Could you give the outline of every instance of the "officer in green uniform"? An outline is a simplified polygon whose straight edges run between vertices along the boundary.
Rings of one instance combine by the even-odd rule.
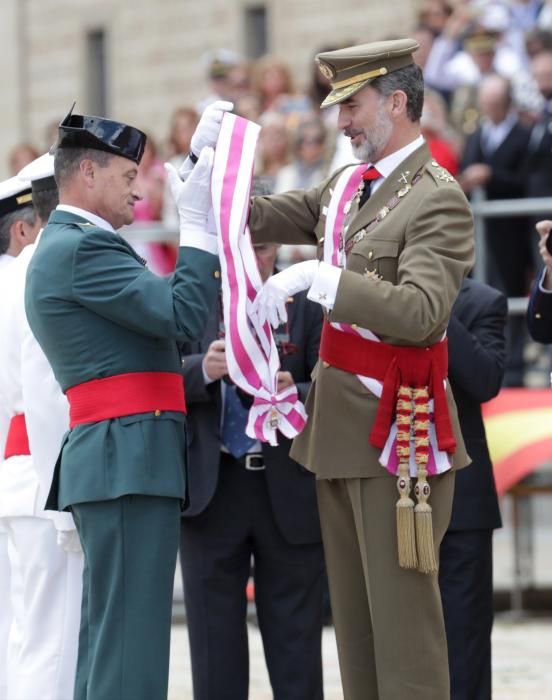
[[[132,222],[134,203],[140,199],[135,180],[146,136],[134,127],[106,119],[71,113],[61,122],[55,152],[55,172],[61,203],[51,216],[28,269],[25,306],[30,324],[70,402],[70,430],[64,439],[47,507],[72,510],[84,553],[83,599],[75,700],[161,700],[167,696],[172,593],[179,534],[181,506],[185,498],[185,399],[177,343],[200,338],[218,292],[220,275],[215,236],[207,234],[207,215],[210,204],[209,175],[213,153],[203,148],[194,172],[184,184],[172,170],[168,174],[181,218],[180,249],[176,270],[170,281],[155,276],[115,229]]]

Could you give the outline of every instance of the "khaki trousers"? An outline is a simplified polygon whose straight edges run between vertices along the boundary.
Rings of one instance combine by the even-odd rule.
[[[398,498],[394,477],[383,476],[381,478],[317,480],[317,492],[341,675],[345,700],[449,700],[449,679],[446,638],[437,576],[399,568],[397,550],[395,504]],[[450,519],[454,487],[454,472],[430,478],[434,537],[437,551]]]

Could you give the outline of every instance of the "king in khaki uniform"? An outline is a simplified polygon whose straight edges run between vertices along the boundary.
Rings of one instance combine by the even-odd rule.
[[[249,223],[254,242],[309,243],[318,245],[319,259],[292,266],[268,280],[253,306],[258,314],[276,324],[285,316],[285,299],[301,289],[327,309],[319,360],[307,402],[308,424],[295,441],[290,455],[317,475],[317,490],[345,700],[448,700],[449,688],[446,642],[437,578],[438,549],[451,515],[455,469],[468,463],[452,395],[448,385],[446,331],[452,306],[462,281],[473,264],[473,228],[468,202],[454,179],[432,159],[418,126],[423,100],[423,77],[411,58],[417,42],[405,39],[357,46],[318,55],[319,68],[330,79],[332,90],[321,106],[340,104],[339,126],[350,139],[356,156],[366,164],[339,170],[315,189],[253,199]]]
[[[65,436],[46,508],[72,511],[84,553],[83,596],[75,692],[75,700],[162,700],[167,694],[172,595],[182,504],[185,498],[185,400],[178,343],[199,338],[218,293],[220,276],[215,237],[207,233],[207,215],[210,204],[209,175],[213,153],[203,148],[194,172],[184,185],[173,170],[169,174],[181,219],[180,250],[174,275],[169,282],[151,273],[130,245],[115,230],[133,221],[133,205],[140,197],[134,181],[145,144],[145,134],[129,125],[105,119],[70,113],[60,124],[55,153],[55,174],[61,200],[43,232],[28,269],[25,297],[28,320],[70,405],[70,431]]]

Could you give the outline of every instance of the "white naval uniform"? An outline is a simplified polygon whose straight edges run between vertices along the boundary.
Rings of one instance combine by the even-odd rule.
[[[14,261],[15,259],[16,258],[8,254],[1,254],[0,257],[0,269],[2,269],[10,263]]]
[[[10,590],[11,580],[8,553],[7,533],[0,518],[0,700],[6,697],[7,687],[7,672],[8,637],[12,621],[12,609],[10,597]],[[10,416],[6,407],[0,399],[0,446],[4,446],[9,424]],[[7,267],[15,258],[7,254],[1,254],[0,259],[0,278]],[[3,450],[1,450],[0,460],[3,460]]]
[[[22,591],[12,584],[11,595],[16,623],[11,627],[8,643],[7,700],[72,700],[74,687],[82,590],[82,553],[67,550],[57,544],[59,532],[75,530],[70,514],[43,511],[62,437],[68,428],[68,404],[41,349],[30,331],[24,309],[24,290],[26,273],[35,245],[28,245],[0,277],[0,298],[11,302],[0,306],[0,335],[3,341],[0,347],[0,402],[9,410],[10,416],[24,412],[32,456],[13,456],[0,464],[0,520],[7,532],[9,561],[13,579],[21,581]]]

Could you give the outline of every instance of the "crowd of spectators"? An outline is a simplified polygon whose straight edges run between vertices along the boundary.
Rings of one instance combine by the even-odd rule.
[[[456,177],[469,198],[478,189],[491,199],[552,195],[552,0],[422,0],[415,25],[400,34],[413,36],[421,45],[414,58],[423,69],[427,88],[422,120],[422,130],[435,159]],[[178,219],[166,186],[163,160],[170,160],[177,168],[188,154],[191,136],[202,110],[215,99],[232,100],[237,113],[262,125],[256,171],[273,193],[315,185],[336,168],[353,160],[348,140],[337,132],[337,107],[321,110],[319,106],[329,90],[327,81],[314,64],[309,83],[300,91],[295,83],[305,77],[293,74],[284,60],[268,55],[250,63],[231,50],[220,49],[205,56],[206,83],[205,96],[198,104],[182,104],[172,114],[165,144],[157,144],[148,136],[148,146],[140,167],[140,181],[144,198],[135,209],[137,221],[158,221],[175,230]],[[487,281],[510,296],[526,296],[539,264],[536,237],[531,219],[487,220]],[[523,382],[523,329],[514,323],[509,332],[509,363],[506,383],[515,385]],[[174,252],[167,246],[149,245],[141,251],[156,271],[166,273],[174,263]],[[18,144],[8,156],[12,174],[38,155],[30,143]],[[286,263],[313,254],[308,248],[283,249],[281,258]],[[344,45],[363,42],[363,36],[349,37]],[[341,47],[334,45],[318,47],[320,51]]]

